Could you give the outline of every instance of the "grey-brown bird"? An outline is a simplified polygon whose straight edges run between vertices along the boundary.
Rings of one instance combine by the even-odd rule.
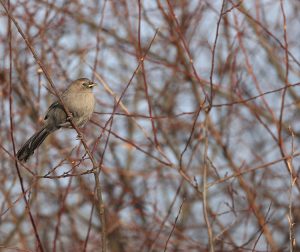
[[[61,97],[64,104],[72,115],[72,120],[76,126],[81,127],[89,120],[94,110],[95,104],[95,98],[92,89],[96,84],[88,79],[86,78],[81,78],[72,82],[68,87],[63,93]],[[35,150],[39,147],[49,134],[61,128],[70,128],[72,127],[69,119],[62,105],[59,101],[55,101],[48,109],[44,119],[45,121],[43,127],[38,131],[31,137],[26,142],[20,149],[17,153],[17,157],[19,161],[26,162],[30,156],[32,156]]]

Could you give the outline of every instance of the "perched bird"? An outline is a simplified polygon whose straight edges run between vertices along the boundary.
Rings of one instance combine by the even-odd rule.
[[[68,87],[62,94],[61,97],[64,104],[72,115],[72,120],[76,126],[81,127],[89,120],[94,110],[95,104],[95,98],[92,89],[96,84],[88,79],[86,78],[81,78],[72,82]],[[33,155],[34,151],[41,145],[48,135],[62,127],[65,128],[72,128],[71,124],[62,104],[58,100],[49,107],[44,119],[45,121],[43,127],[27,140],[17,153],[17,157],[19,161],[26,162],[31,155]]]

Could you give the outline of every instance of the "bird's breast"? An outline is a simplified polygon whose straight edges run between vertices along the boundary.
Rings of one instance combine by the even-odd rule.
[[[69,94],[64,100],[65,104],[69,111],[72,113],[74,122],[79,127],[84,125],[90,118],[94,110],[95,104],[95,100],[94,96],[92,92],[81,92],[83,93]]]

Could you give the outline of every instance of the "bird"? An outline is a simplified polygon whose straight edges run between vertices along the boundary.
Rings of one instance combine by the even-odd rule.
[[[91,117],[94,110],[95,104],[95,98],[92,89],[97,84],[87,78],[79,78],[71,83],[63,93],[62,92],[61,98],[65,106],[71,114],[72,122],[78,127],[83,127]],[[22,146],[17,153],[17,159],[21,162],[26,162],[33,155],[35,150],[41,145],[48,135],[61,128],[72,128],[71,124],[70,119],[65,111],[64,107],[60,101],[56,99],[49,107],[44,118],[44,122],[43,126],[26,141]]]

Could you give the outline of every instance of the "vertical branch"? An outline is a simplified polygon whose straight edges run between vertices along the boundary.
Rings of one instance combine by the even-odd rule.
[[[10,134],[13,149],[14,157],[16,157],[16,150],[14,138],[14,129],[13,116],[13,112],[12,83],[12,35],[11,24],[11,20],[8,16],[8,30],[9,52],[9,102]],[[14,161],[21,188],[26,209],[27,209],[32,227],[35,235],[36,241],[38,245],[38,250],[42,252],[44,251],[40,238],[38,233],[37,228],[35,221],[31,212],[30,205],[28,199],[27,199],[22,177],[18,163],[16,159],[14,159]],[[10,1],[8,1],[8,5],[7,9],[9,12],[10,6]],[[4,5],[2,1],[1,0],[1,4],[6,8]]]
[[[284,111],[286,92],[287,92],[287,88],[289,84],[288,78],[289,72],[289,57],[288,50],[287,29],[286,17],[285,13],[283,0],[280,0],[280,5],[283,18],[284,43],[285,45],[285,87],[283,91],[281,103],[279,122],[278,129],[278,140],[282,156],[285,156],[285,152],[283,144],[282,133],[282,127]],[[290,180],[289,199],[289,203],[288,207],[289,211],[288,217],[289,223],[289,238],[290,252],[294,251],[293,250],[294,245],[295,241],[293,237],[293,226],[294,226],[292,210],[292,193],[293,187],[297,179],[297,177],[294,178],[294,171],[292,162],[293,158],[294,150],[294,135],[292,130],[290,128],[290,130],[292,137],[292,148],[291,152],[292,152],[291,158],[287,159],[286,162],[290,175]]]
[[[102,196],[102,190],[99,176],[100,172],[100,168],[96,169],[94,169],[93,175],[94,175],[96,191],[97,198],[96,205],[101,222],[101,237],[102,245],[101,243],[102,252],[106,252],[107,250],[107,236],[106,229],[105,212],[105,208]]]
[[[290,127],[291,137],[292,135],[291,153],[290,158],[287,159],[287,163],[290,171],[290,178],[289,197],[288,212],[289,232],[289,240],[290,252],[293,252],[295,247],[296,241],[294,234],[294,224],[295,226],[292,208],[293,202],[293,188],[296,182],[297,179],[298,178],[293,176],[293,158],[295,153],[294,142],[294,133]]]
[[[219,29],[223,14],[223,10],[225,5],[225,0],[223,0],[220,12],[219,17],[217,24],[216,33],[214,42],[212,52],[211,68],[210,75],[209,80],[210,78],[210,97],[209,102],[210,108],[213,104],[213,97],[214,93],[213,88],[214,90],[213,83],[214,66],[215,64],[215,52],[217,44],[217,42],[219,34]]]
[[[154,138],[154,142],[157,148],[158,146],[159,148],[159,143],[157,139],[157,131],[154,122],[153,118],[152,113],[151,101],[149,96],[148,87],[145,69],[144,63],[144,59],[141,44],[141,11],[142,9],[140,0],[138,0],[138,45],[139,53],[138,51],[139,60],[141,63],[141,68],[143,79],[145,94],[147,100],[148,106],[148,110],[152,127]]]
[[[207,186],[207,172],[209,163],[208,160],[208,126],[209,114],[209,110],[206,114],[205,121],[205,128],[204,126],[205,134],[205,148],[203,157],[204,159],[203,178],[203,205],[204,219],[206,224],[209,241],[209,250],[210,252],[214,252],[215,251],[214,249],[213,234],[210,222],[208,213],[208,209],[207,194],[208,189]]]
[[[287,29],[286,18],[286,17],[283,4],[283,0],[280,0],[280,4],[283,18],[283,28],[284,34],[285,50],[285,87],[282,94],[281,103],[280,113],[278,125],[278,140],[280,148],[283,157],[285,154],[285,152],[283,146],[282,131],[282,127],[284,111],[285,99],[286,95],[287,87],[289,83],[288,81],[289,69],[289,64],[288,45],[286,29]]]

